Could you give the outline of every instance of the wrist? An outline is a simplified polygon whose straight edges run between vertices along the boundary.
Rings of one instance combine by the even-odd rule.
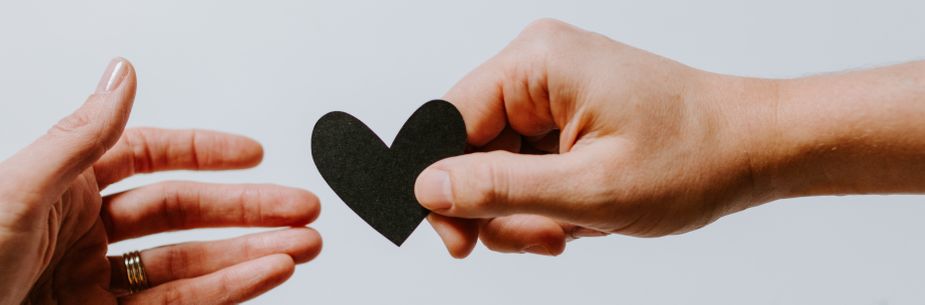
[[[786,155],[778,144],[778,130],[776,118],[780,81],[776,80],[740,77],[708,73],[702,73],[696,78],[694,90],[688,90],[697,94],[693,99],[699,101],[696,105],[707,118],[709,132],[714,133],[712,147],[704,147],[713,151],[713,166],[727,177],[726,198],[731,200],[729,210],[740,210],[774,200],[783,196],[776,179],[776,169]]]
[[[729,122],[726,129],[732,142],[731,155],[734,160],[739,160],[747,178],[750,180],[744,193],[743,204],[745,208],[765,203],[783,197],[785,187],[781,185],[777,172],[788,156],[786,147],[781,145],[778,118],[780,89],[783,83],[779,80],[729,76],[721,76],[724,81],[722,96],[717,98],[725,105],[723,112]]]

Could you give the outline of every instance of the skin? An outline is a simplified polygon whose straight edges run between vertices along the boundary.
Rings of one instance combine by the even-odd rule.
[[[303,226],[314,220],[319,212],[318,199],[311,193],[297,189],[272,185],[227,185],[177,181],[158,183],[103,197],[99,193],[111,184],[136,174],[180,169],[199,170],[221,170],[254,167],[262,160],[263,150],[258,143],[245,137],[204,130],[124,129],[133,103],[136,85],[134,69],[125,59],[115,59],[106,70],[95,93],[74,113],[61,121],[34,143],[0,164],[0,270],[0,304],[236,304],[252,298],[280,284],[292,274],[295,264],[309,261],[320,252],[321,240],[317,232]],[[292,227],[224,240],[170,245],[142,251],[141,256],[152,288],[135,294],[127,294],[127,281],[121,257],[106,257],[109,243],[161,232],[198,228],[227,226],[250,227]]]
[[[784,80],[745,78],[702,71],[555,20],[540,20],[530,25],[502,51],[462,79],[444,96],[462,112],[473,153],[443,160],[426,169],[417,179],[415,193],[422,205],[433,212],[428,218],[454,257],[467,257],[479,238],[490,250],[556,255],[564,251],[567,240],[614,233],[644,237],[684,233],[704,226],[723,216],[781,198],[817,195],[923,193],[925,184],[925,61],[883,68]]]

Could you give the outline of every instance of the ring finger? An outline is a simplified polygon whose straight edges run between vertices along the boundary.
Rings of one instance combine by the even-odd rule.
[[[150,286],[155,286],[177,280],[191,278],[215,272],[227,267],[273,254],[287,254],[297,263],[307,262],[315,257],[321,251],[322,243],[320,235],[312,228],[292,228],[275,231],[257,233],[230,239],[207,242],[194,242],[171,245],[144,250],[140,254]],[[127,277],[122,262],[122,256],[109,258],[113,267],[112,291],[127,291],[128,286]]]

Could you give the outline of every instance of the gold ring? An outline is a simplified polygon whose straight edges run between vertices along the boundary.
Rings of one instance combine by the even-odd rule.
[[[149,288],[148,279],[146,275],[139,251],[133,251],[123,254],[123,261],[126,271],[130,293],[136,293]]]

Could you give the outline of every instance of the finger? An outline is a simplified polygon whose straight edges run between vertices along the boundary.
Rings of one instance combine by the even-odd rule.
[[[177,169],[208,170],[238,169],[256,166],[263,158],[263,149],[259,143],[247,137],[212,131],[198,130],[171,130],[150,128],[127,129],[115,146],[106,153],[94,166],[97,180],[101,188],[135,174]]]
[[[273,254],[287,254],[297,263],[305,263],[318,255],[322,246],[322,239],[316,231],[310,228],[293,228],[276,231],[256,233],[231,239],[207,242],[195,242],[171,245],[150,249],[141,252],[141,258],[144,263],[147,277],[150,285],[154,286],[176,280],[196,277],[217,271],[226,267]],[[114,275],[112,284],[114,289],[127,288],[127,276]],[[112,257],[117,263],[121,262],[121,257]]]
[[[471,253],[475,246],[478,239],[479,225],[480,220],[470,219],[453,218],[431,213],[427,218],[432,226],[441,238],[451,256],[458,259],[465,258]]]
[[[135,94],[136,81],[134,69],[126,59],[116,58],[109,64],[96,90],[79,109],[59,122],[43,136],[2,164],[0,170],[5,176],[16,177],[15,181],[5,181],[0,191],[14,195],[57,197],[80,174],[89,167],[108,149],[116,142],[123,130],[131,110]],[[49,199],[44,197],[39,200]]]
[[[551,110],[549,89],[548,60],[550,56],[550,49],[542,38],[550,32],[567,30],[574,31],[571,27],[560,22],[548,21],[541,21],[528,26],[516,39],[497,55],[468,74],[448,91],[444,99],[454,104],[460,111],[466,124],[469,144],[476,146],[482,146],[493,139],[508,125],[522,135],[531,136],[543,134],[563,126],[565,122],[557,122]],[[557,101],[563,105],[569,105],[569,100]]]
[[[179,305],[188,304],[206,305],[219,304],[237,304],[253,298],[279,285],[289,278],[294,271],[295,263],[290,256],[283,254],[274,254],[235,265],[210,274],[194,278],[174,281],[119,299],[120,304],[130,305],[153,304],[157,305],[168,304],[175,304]]]
[[[467,133],[467,140],[470,145],[479,147],[483,146],[491,140],[498,136],[507,124],[501,87],[503,78],[502,71],[500,67],[499,59],[492,59],[478,67],[467,75],[445,94],[443,99],[452,103],[460,112],[465,122]]]
[[[481,152],[486,152],[498,150],[501,150],[518,153],[521,149],[522,143],[522,137],[510,128],[505,128],[499,135],[487,143],[483,146],[475,148],[474,151]]]
[[[488,248],[494,251],[506,253],[530,253],[553,256],[561,254],[564,250],[568,235],[563,227],[557,222],[546,217],[533,215],[511,215],[492,219],[484,223],[480,229],[479,236],[483,244]]]
[[[320,212],[320,205],[317,197],[308,191],[292,188],[273,185],[259,185],[249,184],[233,185],[186,182],[165,182],[131,190],[105,197],[101,216],[107,227],[110,242],[114,242],[130,238],[168,231],[196,228],[238,226],[243,227],[302,226],[314,220]]]
[[[427,219],[438,234],[452,257],[460,259],[467,257],[473,250],[478,240],[478,227],[483,220],[446,217],[438,214],[430,213]],[[509,128],[506,128],[495,138],[483,146],[475,148],[476,151],[492,151],[497,150],[516,151],[520,150],[521,136]]]
[[[597,174],[600,170],[591,164],[584,152],[572,152],[560,155],[527,155],[498,151],[484,153],[475,153],[441,160],[423,171],[417,179],[415,186],[416,197],[423,206],[440,215],[467,218],[489,218],[517,214],[536,214],[569,221],[587,214],[593,204],[600,201],[601,193]]]

